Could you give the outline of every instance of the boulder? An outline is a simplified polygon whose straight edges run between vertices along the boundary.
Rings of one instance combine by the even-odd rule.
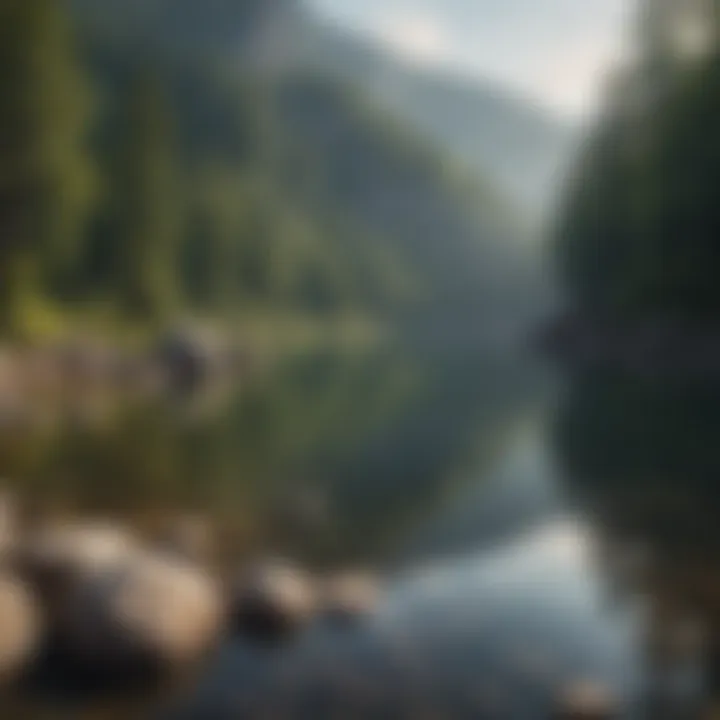
[[[559,698],[556,715],[557,720],[610,720],[619,717],[616,699],[610,689],[601,683],[588,680],[571,683],[563,690]]]
[[[59,617],[63,647],[74,659],[97,673],[158,671],[163,673],[184,669],[200,659],[219,640],[224,622],[224,604],[220,590],[209,574],[194,565],[152,553],[142,553],[120,567],[108,568],[83,578],[67,594]]]
[[[140,552],[140,544],[133,534],[121,526],[100,522],[84,524],[57,524],[46,526],[28,534],[17,551],[17,566],[22,575],[33,587],[51,612],[67,593],[81,580],[93,575],[122,567]]]
[[[63,376],[66,386],[74,389],[78,388],[82,389],[95,386],[112,384],[117,373],[117,369],[120,363],[121,355],[115,348],[97,341],[93,338],[75,338],[56,350],[58,364]]]
[[[35,399],[46,403],[60,397],[66,389],[66,382],[64,368],[60,351],[56,348],[50,347],[33,347],[24,352],[23,361],[24,372],[29,391]]]
[[[236,630],[252,637],[263,639],[272,639],[289,635],[306,625],[316,613],[318,606],[318,599],[312,578],[301,569],[289,563],[281,561],[272,561],[257,565],[243,574],[232,591],[231,610]]]
[[[163,369],[172,386],[182,391],[189,391],[214,379],[222,368],[225,349],[219,336],[207,328],[197,327],[183,327],[174,329],[161,338],[155,356],[158,363]]]
[[[30,589],[18,579],[4,573],[0,578],[0,681],[7,681],[16,678],[35,657],[39,650],[41,635],[41,614],[37,603]]]
[[[372,574],[363,572],[344,572],[330,578],[324,584],[322,595],[322,607],[323,615],[329,619],[346,621],[363,618],[373,613],[379,602],[380,591],[379,582]]]

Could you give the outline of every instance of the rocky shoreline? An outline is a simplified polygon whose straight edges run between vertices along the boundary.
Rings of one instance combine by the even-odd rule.
[[[197,533],[187,534],[187,518],[180,517],[160,536],[147,536],[130,526],[95,518],[60,521],[48,519],[24,525],[14,499],[7,495],[1,500],[5,525],[0,560],[0,681],[6,688],[42,694],[43,683],[61,680],[63,685],[120,692],[141,685],[144,691],[198,667],[226,640],[238,636],[257,643],[278,642],[319,621],[344,625],[371,615],[380,598],[380,582],[373,573],[360,570],[314,573],[286,560],[261,558],[225,568],[218,562],[205,532],[197,543]]]
[[[140,348],[127,349],[96,338],[76,337],[60,343],[40,345],[0,345],[0,429],[33,428],[65,423],[88,425],[98,424],[119,407],[164,396],[188,395],[197,389],[243,379],[253,370],[253,361],[248,350],[235,341],[204,329],[189,328],[171,331]]]

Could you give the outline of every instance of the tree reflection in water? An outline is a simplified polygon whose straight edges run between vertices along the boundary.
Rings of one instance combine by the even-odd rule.
[[[665,717],[673,703],[683,704],[697,695],[704,695],[703,704],[717,705],[720,694],[720,526],[716,520],[720,493],[720,383],[678,377],[646,378],[612,372],[580,374],[574,378],[557,422],[557,443],[570,490],[593,512],[604,539],[604,561],[615,586],[641,595],[645,618],[644,644],[648,665],[650,717]]]

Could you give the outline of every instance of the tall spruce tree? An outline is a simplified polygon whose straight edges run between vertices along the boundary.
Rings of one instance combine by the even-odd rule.
[[[121,303],[131,315],[153,321],[161,321],[176,307],[178,300],[178,262],[184,227],[181,212],[181,182],[179,168],[175,155],[171,111],[159,77],[141,70],[133,81],[128,102],[124,136],[118,144],[118,167],[115,175],[114,200],[117,213],[119,279]]]
[[[76,57],[72,34],[62,6],[55,0],[1,0],[0,5],[0,201],[0,333],[22,333],[24,309],[44,294],[66,270],[74,252],[79,249],[92,197],[93,172],[83,145],[88,130],[89,93]]]

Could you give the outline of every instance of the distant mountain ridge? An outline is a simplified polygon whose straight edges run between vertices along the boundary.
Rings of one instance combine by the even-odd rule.
[[[296,39],[299,51],[295,61],[323,72],[328,72],[356,83],[402,119],[411,121],[425,136],[450,152],[458,163],[482,177],[488,177],[519,204],[536,214],[552,205],[576,144],[577,131],[547,111],[497,85],[443,70],[415,67],[373,42],[348,31],[305,18],[310,23]]]
[[[312,60],[313,37],[326,31],[293,0],[274,0],[266,6],[257,0],[178,0],[65,0],[72,3],[86,62],[103,103],[96,134],[105,149],[116,147],[128,130],[127,114],[116,110],[139,103],[159,105],[156,115],[167,118],[144,147],[151,154],[171,137],[166,154],[178,172],[177,208],[189,218],[183,227],[181,265],[192,302],[226,306],[233,295],[241,302],[256,303],[267,297],[277,304],[327,313],[349,309],[371,315],[425,337],[428,326],[450,328],[459,336],[486,334],[492,316],[508,326],[511,307],[535,306],[534,257],[523,216],[486,173],[462,173],[441,142],[429,142],[410,117],[389,110],[364,77],[352,55],[358,47],[348,43],[347,65],[358,70],[357,79],[325,50],[326,66]],[[108,215],[96,238],[99,246],[110,243],[120,255],[124,245],[112,239],[113,217]],[[384,56],[370,52],[367,60],[378,63]],[[127,188],[114,191],[121,198]]]
[[[317,72],[356,86],[401,120],[410,124],[440,149],[449,152],[458,165],[481,179],[490,181],[534,219],[554,203],[559,184],[575,146],[576,131],[547,111],[497,85],[445,71],[412,66],[368,38],[330,24],[297,0],[208,0],[199,4],[194,0],[68,0],[84,18],[115,33],[130,17],[152,18],[154,46],[180,46],[185,54],[191,47],[204,56],[224,55],[251,69],[275,74]]]

